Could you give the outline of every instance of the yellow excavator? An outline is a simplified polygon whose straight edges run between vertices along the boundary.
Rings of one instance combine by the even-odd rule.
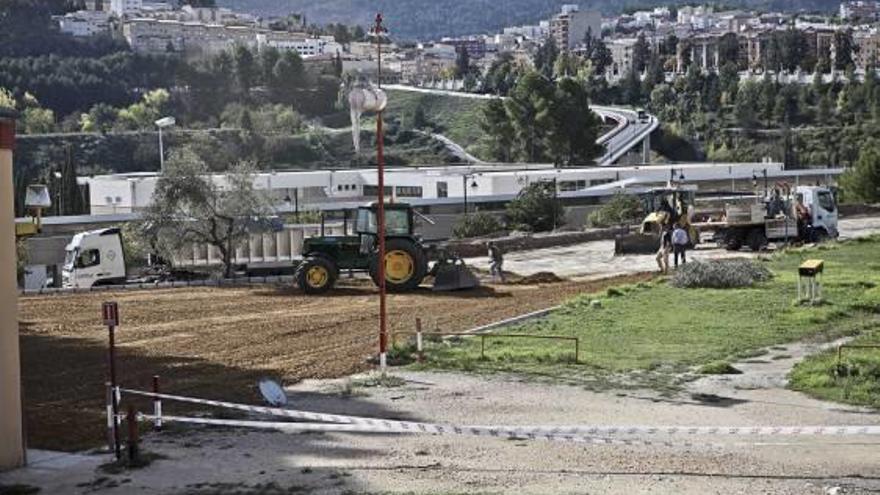
[[[661,229],[665,226],[672,227],[675,223],[679,223],[688,231],[691,248],[699,242],[699,232],[692,224],[694,210],[696,186],[678,186],[652,189],[640,195],[641,202],[646,215],[641,224],[638,232],[634,233],[615,236],[615,254],[646,254],[655,252],[659,249]]]

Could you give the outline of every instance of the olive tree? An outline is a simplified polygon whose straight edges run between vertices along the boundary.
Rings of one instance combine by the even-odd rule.
[[[207,244],[216,248],[223,263],[225,277],[232,277],[234,250],[251,233],[266,229],[269,224],[270,209],[265,195],[254,188],[254,169],[249,163],[241,162],[233,166],[229,172],[221,176],[212,176],[208,165],[192,151],[185,149],[173,154],[166,163],[166,170],[159,178],[151,202],[144,215],[146,230],[166,252],[178,252],[196,243]]]

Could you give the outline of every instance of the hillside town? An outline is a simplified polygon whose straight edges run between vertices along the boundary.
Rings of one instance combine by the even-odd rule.
[[[878,2],[850,1],[841,3],[838,15],[831,16],[736,10],[717,10],[711,6],[659,7],[611,17],[573,5],[564,5],[558,14],[535,25],[509,26],[501,32],[418,42],[398,42],[389,47],[386,60],[387,80],[420,84],[451,84],[456,78],[456,59],[466,51],[470,62],[484,74],[501,54],[509,53],[521,64],[531,64],[534,53],[546,38],[552,39],[558,50],[588,57],[596,51],[590,39],[602,44],[608,58],[604,72],[609,81],[620,79],[647,57],[662,60],[662,70],[670,76],[683,73],[692,63],[706,71],[718,71],[726,64],[732,63],[742,72],[760,74],[766,71],[802,74],[843,72],[851,60],[858,74],[876,65],[880,41],[880,32],[875,24],[880,14]],[[253,49],[272,47],[282,50],[294,50],[311,63],[329,63],[341,57],[344,70],[371,71],[374,64],[365,63],[374,56],[369,39],[337,40],[333,35],[308,33],[305,16],[288,19],[261,18],[226,8],[177,6],[172,2],[151,2],[140,0],[87,0],[85,9],[56,17],[60,31],[76,36],[111,35],[125,40],[134,51],[144,53],[179,53],[187,57],[208,57],[240,44]]]

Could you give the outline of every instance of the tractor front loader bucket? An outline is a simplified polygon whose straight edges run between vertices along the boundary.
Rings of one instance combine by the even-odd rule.
[[[615,255],[636,254],[650,254],[656,252],[659,248],[659,236],[650,234],[633,233],[629,234],[619,235],[615,237]]]
[[[435,278],[432,291],[452,291],[470,289],[478,287],[480,284],[477,278],[461,258],[455,258],[439,259],[431,271]]]

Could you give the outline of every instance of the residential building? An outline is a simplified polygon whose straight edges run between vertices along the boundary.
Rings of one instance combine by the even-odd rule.
[[[851,20],[874,21],[880,19],[880,2],[874,1],[860,1],[845,1],[840,4],[840,17],[844,20]]]
[[[584,41],[588,32],[595,38],[601,38],[602,30],[602,20],[599,12],[590,10],[580,11],[577,5],[564,5],[561,13],[553,17],[550,21],[550,34],[558,48],[563,51],[569,51]]]
[[[110,11],[114,14],[121,17],[124,16],[134,15],[140,12],[143,7],[143,0],[110,0]]]
[[[59,16],[52,17],[58,24],[59,30],[63,33],[78,37],[109,33],[112,26],[109,13],[99,10],[79,10],[81,11],[72,12]]]
[[[444,37],[441,41],[443,44],[452,45],[457,53],[462,51],[466,51],[471,59],[475,59],[484,57],[487,51],[486,44],[486,38],[482,36],[467,36],[469,37],[453,38]]]
[[[343,46],[336,42],[333,36],[320,36],[316,37],[307,35],[300,33],[293,33],[277,31],[267,31],[256,34],[256,45],[259,50],[268,47],[275,48],[282,51],[288,51],[292,50],[296,51],[304,58],[321,55],[334,55],[343,51]]]
[[[853,60],[857,69],[864,70],[871,66],[876,67],[880,59],[880,32],[875,28],[868,31],[858,31],[853,34],[853,41],[856,48],[853,54]]]
[[[606,69],[607,76],[613,79],[622,77],[631,71],[633,67],[633,57],[634,47],[638,38],[618,38],[605,41],[607,47],[611,53],[612,59],[612,65]]]

